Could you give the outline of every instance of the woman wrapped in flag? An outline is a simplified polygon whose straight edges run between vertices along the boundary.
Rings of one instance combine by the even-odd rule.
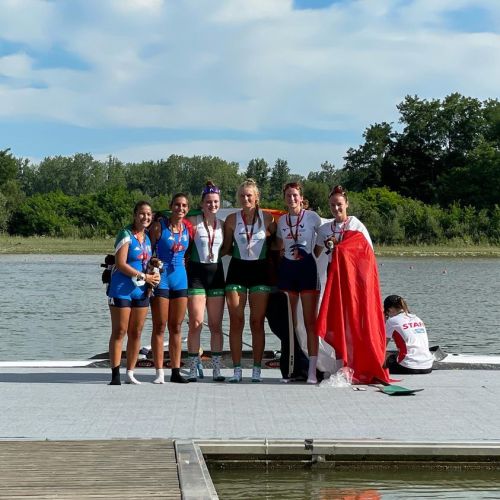
[[[355,216],[348,216],[347,210],[349,205],[347,193],[341,186],[335,186],[329,196],[329,204],[334,219],[322,225],[318,231],[318,236],[315,253],[318,257],[325,248],[330,256],[327,278],[316,326],[316,333],[334,348],[337,360],[341,360],[342,364],[353,369],[355,382],[363,384],[389,380],[387,370],[383,368],[385,359],[385,325],[381,299],[377,265],[370,236],[365,226]]]

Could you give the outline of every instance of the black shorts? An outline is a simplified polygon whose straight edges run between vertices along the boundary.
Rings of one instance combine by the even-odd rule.
[[[405,367],[401,365],[397,362],[397,354],[390,354],[386,359],[385,366],[389,371],[390,374],[427,374],[432,372],[432,368],[422,369],[414,369]]]
[[[208,264],[189,261],[187,265],[188,287],[188,295],[224,296],[225,285],[223,265],[222,262]]]
[[[280,264],[278,286],[279,290],[287,291],[293,293],[302,293],[307,292],[318,293],[320,288],[316,262],[315,258],[312,254],[308,254],[307,256],[299,260],[291,260],[283,257]]]
[[[172,299],[180,298],[189,296],[188,295],[188,290],[186,289],[177,290],[163,289],[155,288],[152,297],[151,295],[151,300],[153,300],[157,297]]]
[[[150,298],[146,297],[141,299],[124,299],[120,298],[108,297],[108,305],[112,307],[123,308],[138,308],[149,307],[150,302]]]
[[[226,291],[247,292],[253,293],[256,292],[263,292],[268,293],[271,291],[271,287],[268,269],[268,263],[266,259],[252,260],[242,260],[232,256],[229,266],[226,281]]]

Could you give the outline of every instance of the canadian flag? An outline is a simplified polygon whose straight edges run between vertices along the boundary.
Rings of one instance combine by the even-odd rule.
[[[354,369],[353,380],[357,383],[366,384],[381,381],[389,382],[388,371],[383,368],[386,348],[385,327],[381,298],[377,264],[369,236],[361,222],[360,228],[350,227],[344,232],[342,241],[335,247],[329,267],[324,291],[316,326],[317,334],[333,347],[337,359],[342,361],[344,366]]]

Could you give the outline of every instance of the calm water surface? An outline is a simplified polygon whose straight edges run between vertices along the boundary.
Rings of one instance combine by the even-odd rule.
[[[0,326],[0,360],[43,359],[82,359],[107,350],[110,323],[104,288],[100,281],[102,256],[28,255],[0,255],[0,272],[2,279],[0,290],[1,317]],[[406,259],[382,258],[379,261],[382,295],[397,293],[407,298],[412,310],[424,320],[428,328],[431,343],[440,345],[450,352],[486,354],[500,354],[500,337],[498,333],[500,322],[500,261],[493,259]],[[266,348],[279,348],[276,337],[269,332],[266,339]],[[143,344],[149,344],[151,327],[149,318],[143,334]],[[244,341],[251,342],[247,332]],[[223,330],[228,331],[227,318]],[[205,340],[204,347],[210,348]]]
[[[358,471],[340,472],[324,470],[278,470],[260,471],[216,469],[211,466],[210,473],[220,499],[271,499],[304,500],[312,499],[323,500],[360,500],[441,499],[498,499],[500,490],[500,473],[496,471],[436,471],[432,470],[412,471]],[[258,476],[258,481],[250,479]]]

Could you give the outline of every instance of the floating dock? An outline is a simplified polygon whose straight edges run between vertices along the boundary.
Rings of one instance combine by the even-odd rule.
[[[21,464],[17,485],[12,483],[4,472],[0,473],[0,497],[9,497],[7,486],[18,489],[44,471],[47,446],[55,446],[53,454],[60,457],[54,467],[69,465],[73,459],[89,473],[93,470],[88,458],[105,461],[106,453],[115,446],[136,450],[133,458],[116,451],[114,465],[130,477],[139,469],[148,471],[142,482],[146,488],[154,475],[155,481],[166,480],[167,469],[178,470],[179,489],[183,498],[217,498],[202,459],[230,462],[244,460],[270,464],[275,460],[289,462],[296,461],[320,466],[387,461],[428,464],[443,462],[500,468],[500,370],[438,370],[428,375],[404,375],[397,384],[413,389],[425,389],[411,396],[388,396],[374,386],[360,386],[344,388],[326,388],[298,383],[282,384],[278,370],[264,369],[261,384],[250,382],[250,370],[244,370],[244,380],[241,384],[213,383],[207,369],[204,378],[196,383],[153,385],[154,370],[147,368],[137,370],[136,375],[142,385],[108,386],[109,369],[89,368],[2,366],[0,370],[0,450],[4,451],[1,463],[8,463],[9,450],[17,457],[16,446],[25,447],[24,479]],[[171,442],[178,447],[173,460],[167,465],[168,450],[157,463],[155,447]],[[100,452],[71,453],[77,448],[97,446]],[[55,474],[53,485],[66,480],[67,474]],[[146,464],[144,470],[141,464],[142,455]]]

